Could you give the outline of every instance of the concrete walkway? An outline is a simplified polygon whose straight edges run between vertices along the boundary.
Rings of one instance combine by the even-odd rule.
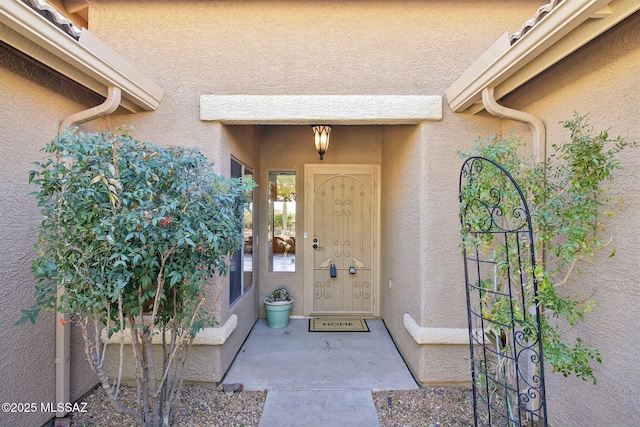
[[[337,426],[370,427],[379,425],[372,397],[371,391],[418,389],[417,385],[397,350],[381,320],[366,320],[371,332],[308,332],[308,319],[292,319],[286,329],[270,329],[264,319],[260,319],[254,327],[224,379],[223,383],[242,383],[245,390],[268,390],[260,427],[272,427],[298,426],[311,427]]]

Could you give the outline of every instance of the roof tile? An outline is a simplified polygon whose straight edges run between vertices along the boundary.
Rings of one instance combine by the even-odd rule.
[[[510,37],[510,42],[512,46],[515,43],[540,21],[563,0],[551,0],[550,2],[540,7],[537,11],[534,17],[524,22],[521,27],[519,31],[514,33]]]
[[[78,40],[81,33],[70,20],[61,15],[59,11],[42,0],[21,0],[45,18],[61,29],[67,34],[76,40]]]

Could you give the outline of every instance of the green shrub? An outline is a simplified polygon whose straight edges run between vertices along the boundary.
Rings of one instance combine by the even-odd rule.
[[[577,324],[594,306],[593,298],[580,296],[576,298],[561,292],[563,285],[574,280],[580,272],[579,265],[598,251],[610,246],[611,240],[603,240],[604,227],[602,217],[615,215],[617,202],[608,196],[606,183],[614,178],[613,172],[620,167],[618,156],[625,148],[637,145],[620,137],[611,139],[607,131],[594,134],[585,117],[575,114],[574,119],[560,123],[571,133],[568,142],[552,145],[554,151],[546,161],[538,162],[522,154],[524,144],[521,137],[512,134],[508,137],[497,135],[485,140],[478,140],[470,152],[460,154],[464,158],[478,156],[490,159],[504,167],[514,178],[521,188],[529,205],[536,244],[536,276],[538,288],[538,299],[541,312],[543,353],[546,361],[558,372],[596,382],[591,361],[601,362],[600,353],[582,338],[577,338],[571,342],[567,341],[565,330]],[[462,203],[467,215],[462,231],[463,244],[468,251],[477,248],[496,264],[496,271],[479,285],[488,289],[497,286],[496,275],[504,278],[510,274],[530,273],[509,270],[504,260],[513,259],[519,255],[494,252],[493,234],[471,235],[468,230],[478,229],[484,219],[481,208],[475,211]],[[476,181],[462,193],[463,200],[471,198],[493,198],[492,190],[498,188],[503,191],[502,198],[519,202],[520,198],[497,172]],[[491,316],[503,321],[514,310],[521,313],[528,307],[514,307],[491,300]],[[538,330],[535,324],[522,325],[523,330],[529,334]],[[517,206],[507,206],[500,209],[505,215]],[[504,331],[494,331],[497,337]],[[530,296],[522,300],[534,301]],[[611,257],[616,252],[611,248]]]
[[[37,281],[34,307],[24,311],[19,322],[34,321],[41,310],[68,311],[83,333],[87,356],[112,401],[119,411],[131,414],[139,425],[169,425],[171,405],[179,396],[186,355],[194,336],[206,325],[215,323],[215,319],[204,308],[211,276],[227,273],[227,257],[242,244],[242,212],[252,183],[226,179],[213,173],[212,166],[198,150],[175,147],[165,148],[135,140],[126,133],[81,134],[68,132],[58,136],[44,148],[49,157],[30,172],[29,181],[39,186],[36,197],[44,218],[40,226],[33,271]],[[124,328],[131,328],[133,335],[133,350],[138,378],[139,408],[135,410],[121,406],[116,400],[120,377],[110,384],[103,369],[104,348],[98,343],[104,327],[109,337],[119,332],[124,343]],[[162,371],[156,372],[151,340],[157,333],[162,335]],[[65,291],[57,301],[56,295],[59,289]],[[213,291],[209,302],[217,298]],[[121,353],[120,364],[126,363]]]

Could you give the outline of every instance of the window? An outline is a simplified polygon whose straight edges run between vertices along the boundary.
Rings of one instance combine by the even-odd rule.
[[[244,237],[243,247],[239,248],[233,256],[231,262],[229,273],[230,287],[230,304],[239,299],[253,284],[253,190],[249,196],[250,203],[245,207],[243,215],[243,228],[241,231]],[[231,178],[238,178],[243,177],[247,179],[253,179],[253,174],[252,170],[232,158],[231,163]]]
[[[273,272],[295,272],[296,237],[296,172],[269,172],[269,270]]]

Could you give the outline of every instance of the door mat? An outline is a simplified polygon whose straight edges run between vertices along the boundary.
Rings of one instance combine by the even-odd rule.
[[[364,319],[336,318],[325,318],[320,317],[309,319],[309,332],[369,332],[368,325]]]

